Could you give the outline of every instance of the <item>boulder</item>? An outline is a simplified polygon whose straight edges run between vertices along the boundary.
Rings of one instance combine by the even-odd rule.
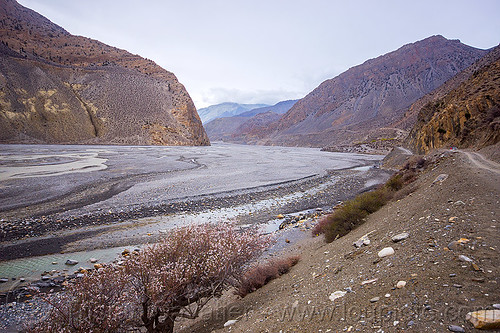
[[[470,321],[474,326],[475,328],[482,329],[496,329],[500,328],[500,310],[478,310],[480,311],[470,312],[466,315],[466,319]]]

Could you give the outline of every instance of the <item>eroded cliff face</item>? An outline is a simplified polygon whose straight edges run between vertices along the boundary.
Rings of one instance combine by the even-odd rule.
[[[408,140],[409,145],[420,153],[426,153],[430,150],[443,147],[480,148],[498,143],[500,139],[500,47],[496,47],[490,53],[480,60],[468,78],[455,88],[442,97],[434,99],[422,107],[419,111],[417,123],[410,133]]]
[[[404,116],[409,106],[419,98],[435,89],[480,58],[487,52],[463,44],[456,40],[448,40],[441,36],[433,36],[426,39],[406,45],[395,51],[371,60],[352,68],[332,79],[325,81],[305,97],[297,102],[279,121],[269,125],[265,131],[261,132],[261,143],[308,146],[338,146],[349,145],[368,140],[369,137],[378,137],[376,131],[380,128],[389,128]],[[394,131],[407,129],[403,127],[396,127]]]
[[[166,71],[152,61],[88,38],[72,35],[35,12],[20,5],[13,0],[0,0],[0,106],[0,142],[86,143],[148,145],[208,145],[209,141],[189,94],[173,73]]]

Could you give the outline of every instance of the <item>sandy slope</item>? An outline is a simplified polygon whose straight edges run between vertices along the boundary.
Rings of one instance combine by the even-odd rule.
[[[301,253],[302,261],[288,274],[243,299],[231,295],[223,299],[218,312],[209,312],[195,325],[183,330],[201,332],[331,332],[353,331],[366,332],[394,332],[404,330],[416,332],[446,332],[449,324],[463,326],[468,333],[476,330],[465,319],[466,313],[472,310],[490,308],[493,303],[500,303],[500,259],[499,208],[500,176],[493,164],[475,153],[447,152],[436,163],[428,168],[414,184],[416,191],[399,201],[390,203],[369,217],[366,223],[348,235],[330,244],[325,244],[321,238],[308,239],[289,251]],[[356,250],[352,243],[370,231],[371,244]],[[395,251],[394,255],[377,260],[378,251],[391,245]],[[411,235],[403,242],[393,243],[390,236],[406,231]],[[351,287],[351,292],[333,302],[328,298],[336,290],[345,291]],[[459,254],[474,259],[480,270],[476,272],[471,264],[458,259]],[[453,245],[451,251],[446,246],[461,238],[467,239],[466,243]],[[395,285],[400,279],[408,282],[404,288],[396,290]],[[237,319],[236,323],[223,329],[223,324],[230,319]],[[449,175],[443,182],[434,182],[441,173]],[[378,279],[374,282],[362,285],[363,281]],[[373,297],[381,297],[377,302],[369,302]]]

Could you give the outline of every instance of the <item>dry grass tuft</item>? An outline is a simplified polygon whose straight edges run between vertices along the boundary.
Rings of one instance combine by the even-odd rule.
[[[298,256],[292,256],[287,258],[271,260],[263,264],[260,264],[248,270],[240,280],[237,287],[235,294],[244,297],[248,294],[251,293],[267,284],[272,280],[277,278],[280,276],[289,272],[290,268],[296,265],[301,258]]]

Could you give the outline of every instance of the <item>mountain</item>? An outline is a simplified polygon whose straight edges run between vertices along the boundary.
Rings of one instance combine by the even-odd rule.
[[[44,17],[12,0],[0,0],[0,142],[131,144],[188,145],[206,145],[210,144],[189,94],[173,73],[167,71],[152,61],[88,38],[72,35]]]
[[[204,108],[199,109],[198,112],[199,115],[203,124],[205,124],[216,118],[236,116],[248,111],[258,108],[266,107],[269,105],[263,104],[241,104],[229,102],[225,102],[220,104],[214,105]]]
[[[250,139],[246,137],[253,134],[247,131],[252,131],[257,127],[262,127],[266,126],[271,122],[277,121],[280,117],[280,115],[286,113],[298,100],[288,100],[286,101],[282,101],[272,106],[267,106],[253,109],[232,117],[221,117],[204,124],[205,129],[211,141],[212,140],[221,140],[229,142],[249,143]]]
[[[419,153],[426,153],[435,148],[455,146],[461,148],[482,148],[489,145],[497,144],[500,140],[500,46],[497,46],[476,63],[468,68],[434,92],[412,107],[418,114],[417,122],[410,133],[408,139],[408,145]]]
[[[449,40],[441,36],[434,36],[404,46],[397,50],[354,67],[334,78],[325,81],[305,97],[297,102],[292,108],[277,121],[268,126],[259,133],[258,143],[273,145],[331,147],[350,145],[368,140],[389,140],[393,137],[383,137],[392,130],[396,136],[403,128],[390,128],[393,124],[402,119],[411,104],[421,97],[435,89],[452,77],[472,64],[487,52],[463,44],[457,40]],[[379,135],[376,130],[383,127],[384,133]]]

